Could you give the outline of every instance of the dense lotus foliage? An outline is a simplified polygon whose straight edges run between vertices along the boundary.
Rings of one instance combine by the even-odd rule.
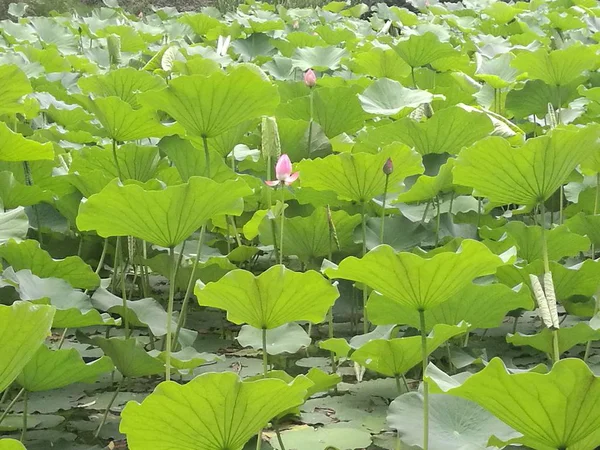
[[[0,450],[129,448],[133,450],[350,449],[448,449],[527,448],[538,450],[592,450],[600,444],[600,262],[596,259],[600,244],[600,7],[595,0],[534,0],[526,2],[411,0],[406,7],[333,2],[316,9],[293,9],[250,1],[223,15],[213,6],[185,14],[168,7],[140,16],[124,12],[114,0],[84,17],[72,14],[28,18],[26,4],[11,4],[11,19],[0,24]]]

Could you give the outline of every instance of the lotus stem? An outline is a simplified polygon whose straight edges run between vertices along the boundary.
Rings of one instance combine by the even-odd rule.
[[[594,216],[598,214],[598,209],[600,201],[600,171],[596,176],[596,187],[594,203],[594,207],[593,214]],[[591,250],[591,255],[593,261],[595,258],[595,245],[596,244],[592,243]]]
[[[202,140],[204,149],[206,166],[205,167],[205,176],[208,178],[212,177],[211,176],[211,171],[210,156],[207,137],[206,135],[202,135]]]
[[[170,280],[167,316],[166,348],[165,375],[166,381],[170,381],[171,367],[172,335],[171,336],[172,328],[172,321],[174,301],[176,269],[174,250],[172,245],[169,249],[170,263]]]
[[[389,182],[389,174],[386,174],[384,190],[382,202],[382,211],[380,229],[380,233],[379,240],[380,244],[384,244],[384,226],[385,212],[387,195]]]
[[[176,329],[174,336],[174,341],[175,349],[177,346],[180,332],[185,323],[186,314],[190,296],[191,296],[192,290],[194,284],[195,276],[197,268],[201,254],[202,244],[203,243],[206,226],[204,224],[201,228],[195,256],[191,274],[188,283],[184,297],[183,302]]]
[[[309,96],[310,114],[309,126],[308,131],[307,154],[307,159],[310,159],[311,155],[312,138],[313,120],[314,109],[313,100],[313,91],[311,88]]]
[[[125,268],[126,270],[126,265],[122,267],[121,274],[121,285],[122,301],[124,313],[123,321],[124,321],[125,332],[125,336],[128,337],[130,336],[130,329],[127,310],[128,307],[127,304],[126,277]]]
[[[366,202],[363,200],[361,203],[362,227],[362,255],[363,257],[367,254],[366,233]],[[363,300],[363,333],[367,334],[369,330],[369,325],[366,304],[367,306],[368,294],[366,286],[363,284],[362,294]]]
[[[423,450],[428,450],[429,432],[429,388],[427,383],[425,380],[425,375],[428,363],[427,338],[425,316],[424,310],[419,309],[420,326],[421,336],[422,369],[423,395]]]
[[[583,358],[584,362],[587,362],[591,352],[591,346],[593,341],[589,340],[586,345],[584,356]],[[595,297],[595,301],[594,316],[600,311],[600,290],[596,293]]]
[[[333,244],[335,237],[335,225],[333,222],[329,205],[326,205],[326,214],[328,222],[329,236],[329,249],[328,256],[329,262],[333,260]],[[333,305],[328,312],[328,335],[329,339],[334,339],[334,330]],[[337,366],[335,358],[335,352],[330,351],[331,369],[333,374],[337,372]],[[337,385],[333,388],[337,391]]]
[[[266,328],[262,328],[262,339],[263,361],[263,377],[267,379],[268,369],[268,363],[267,342],[267,330]]]
[[[101,431],[106,421],[111,408],[115,401],[121,389],[124,382],[125,378],[123,377],[118,384],[116,389],[111,398],[104,413],[100,423],[94,435],[94,438],[98,438],[99,434]]]
[[[58,345],[58,349],[61,349],[64,343],[66,337],[67,331],[68,333],[68,328],[65,328],[62,334]]]
[[[281,435],[279,428],[279,424],[276,422],[275,421],[274,426],[275,431],[278,441],[279,445],[281,450],[286,450]]]
[[[22,426],[23,426],[20,438],[21,443],[24,443],[26,439],[26,435],[28,424],[28,391],[24,390],[23,401],[23,422]]]
[[[284,233],[285,211],[285,191],[283,185],[281,187],[281,215],[280,229],[279,252],[279,264],[283,266],[283,245]]]
[[[426,220],[428,211],[431,204],[431,200],[427,200],[429,201],[426,203],[425,211],[424,209],[423,215],[421,221],[421,225],[424,225]]]
[[[0,417],[0,425],[6,417],[12,410],[12,409],[21,396],[25,393],[25,389],[23,387],[16,395],[13,399],[9,404],[3,413]]]
[[[435,241],[435,245],[437,248],[439,242],[439,238],[441,221],[441,214],[440,199],[438,194],[435,201],[436,203],[436,228]]]
[[[278,260],[279,258],[279,253],[278,248],[276,228],[275,224],[273,220],[269,220],[272,234],[272,238],[273,242],[275,259]],[[272,179],[272,157],[267,155],[267,178],[268,180]],[[272,208],[272,198],[271,189],[267,189],[267,197],[268,209]]]
[[[117,146],[116,141],[114,138],[112,141],[112,152],[115,165],[117,171],[118,177],[121,182],[123,181],[122,172],[121,172],[119,163],[117,155]]]
[[[399,395],[400,395],[403,393],[402,388],[400,381],[401,379],[399,374],[396,374],[395,377],[395,381],[397,390]]]
[[[414,88],[417,89],[417,85],[415,75],[415,68],[411,66],[411,76]]]
[[[553,329],[552,331],[553,351],[553,359],[554,363],[558,362],[560,360],[559,339],[558,333],[558,329]]]
[[[102,268],[107,253],[108,245],[108,238],[105,238],[104,241],[102,252],[99,260],[98,265],[95,271],[96,274],[99,274]]]

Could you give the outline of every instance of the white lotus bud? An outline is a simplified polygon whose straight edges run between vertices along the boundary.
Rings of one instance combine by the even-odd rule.
[[[560,326],[557,309],[557,304],[552,274],[551,272],[546,272],[544,275],[544,290],[553,326],[555,329],[559,329]]]

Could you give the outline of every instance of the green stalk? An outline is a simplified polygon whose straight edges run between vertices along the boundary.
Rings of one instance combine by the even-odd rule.
[[[100,257],[98,265],[95,271],[96,275],[97,273],[98,275],[102,268],[107,253],[108,245],[108,238],[105,238],[104,241],[103,249]]]
[[[361,204],[362,226],[362,256],[365,256],[367,252],[366,237],[366,204],[363,200]],[[363,333],[367,334],[369,330],[369,325],[366,306],[368,298],[368,293],[365,285],[363,284],[362,294],[363,300]]]
[[[386,174],[385,184],[383,196],[382,207],[382,212],[380,228],[380,244],[384,244],[384,227],[385,211],[388,188],[389,180],[389,175]]]
[[[210,156],[207,137],[203,134],[202,138],[204,150],[206,167],[205,165],[205,176],[209,179],[211,175]]]
[[[268,364],[267,343],[267,330],[266,328],[262,328],[262,339],[263,361],[263,374],[264,378],[267,378],[268,370]]]
[[[68,333],[68,328],[65,328],[62,334],[58,345],[58,349],[61,349],[64,343],[66,337],[67,331]]]
[[[413,86],[416,90],[417,86],[415,75],[415,72],[414,67],[411,66],[411,76],[413,84]]]
[[[597,215],[600,201],[600,171],[596,176],[596,187],[594,205],[593,216]],[[595,259],[595,244],[592,244],[591,248],[592,258],[593,259]]]
[[[329,248],[328,257],[329,261],[333,261],[333,251],[334,231],[334,226],[330,211],[329,205],[326,206],[326,212],[328,220],[329,236]],[[333,340],[334,336],[333,305],[328,312],[328,338]],[[335,352],[330,351],[331,367],[332,373],[336,373],[337,367],[335,357]],[[333,389],[337,390],[337,386]]]
[[[425,317],[424,310],[419,310],[420,323],[421,339],[422,369],[423,393],[423,431],[424,429],[423,438],[423,450],[428,450],[429,430],[429,390],[428,385],[424,379],[428,363],[427,340]]]
[[[284,208],[285,204],[285,195],[284,186],[282,183],[281,188],[281,216],[280,229],[279,252],[279,264],[283,266],[283,246],[284,232],[285,210]]]
[[[172,319],[174,302],[176,269],[175,257],[172,245],[169,249],[170,263],[170,280],[167,316],[166,350],[165,375],[166,381],[170,381],[170,368],[172,344]]]
[[[122,173],[120,169],[120,166],[118,161],[116,140],[112,139],[112,151],[113,157],[117,172],[119,180],[119,181],[123,181]]]
[[[281,435],[279,428],[279,426],[277,422],[275,422],[274,425],[275,432],[278,440],[279,445],[281,450],[286,450]]]
[[[586,345],[583,361],[587,362],[591,352],[591,346],[593,341],[589,340]],[[594,317],[600,310],[600,291],[599,289],[595,296],[595,302]]]
[[[28,425],[28,391],[25,390],[23,400],[23,426],[20,438],[21,443],[24,443],[26,438],[26,434]]]
[[[180,314],[178,320],[176,331],[174,336],[174,340],[175,346],[177,346],[180,332],[185,323],[186,314],[189,301],[194,283],[197,266],[198,265],[201,254],[202,245],[205,233],[206,225],[202,225],[200,232],[200,235],[196,251],[196,255],[194,259],[194,263],[191,274],[189,279],[184,298]]]
[[[313,91],[311,88],[309,97],[310,111],[310,116],[308,132],[307,153],[307,159],[310,159],[311,155],[312,136],[313,120],[313,108],[314,110],[313,101]]]
[[[127,339],[130,335],[130,328],[128,319],[127,308],[127,303],[126,280],[126,266],[124,266],[121,271],[121,292],[123,308],[124,312],[125,312],[123,320],[124,320],[125,332],[125,336]]]
[[[439,237],[441,221],[440,201],[439,194],[436,198],[437,213],[436,216],[436,226],[435,243],[436,248],[439,242]]]
[[[548,250],[547,246],[546,227],[546,209],[543,200],[540,204],[540,212],[541,218],[540,218],[542,233],[541,240],[542,238],[542,247],[544,270],[545,274],[550,272]],[[553,358],[554,362],[559,361],[560,357],[559,345],[558,336],[558,330],[553,328],[552,332],[553,348]]]
[[[273,220],[269,220],[271,228],[273,244],[274,248],[274,252],[276,260],[280,259],[279,258],[279,252],[278,248],[276,228],[275,224]],[[267,160],[267,179],[270,180],[272,179],[272,157],[268,155]],[[271,189],[268,189],[267,193],[267,197],[268,209],[271,209],[272,205],[272,198]]]
[[[424,225],[425,223],[425,222],[429,208],[431,204],[431,200],[428,200],[428,201],[421,220],[421,225]]]
[[[16,395],[7,407],[3,413],[0,417],[0,425],[6,417],[12,410],[12,409],[21,396],[25,393],[25,389],[23,387]]]
[[[43,237],[41,228],[41,224],[39,212],[38,205],[33,205],[32,207],[34,212],[36,223],[39,244],[43,246]],[[24,160],[23,165],[25,183],[28,187],[33,185],[33,180],[31,174],[31,170],[28,162]],[[15,122],[15,130],[16,132],[17,126]]]
[[[110,409],[114,403],[121,389],[124,382],[125,378],[122,378],[117,387],[110,400],[104,413],[100,423],[94,435],[95,438],[98,438],[99,434],[101,431],[107,419]]]
[[[399,395],[401,395],[403,392],[402,387],[400,382],[401,378],[400,375],[396,374],[395,377],[396,387]]]

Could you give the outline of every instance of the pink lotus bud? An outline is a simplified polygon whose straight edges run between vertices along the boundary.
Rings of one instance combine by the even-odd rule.
[[[291,185],[299,176],[299,172],[292,173],[292,164],[290,159],[287,154],[282,154],[279,158],[276,165],[275,169],[276,175],[276,180],[272,180],[265,181],[266,184],[273,187],[280,184]]]
[[[382,169],[385,175],[388,176],[394,171],[393,162],[391,158],[388,158],[384,164]]]
[[[308,69],[304,74],[304,84],[311,88],[315,86],[317,81],[317,78],[315,73],[312,69]]]

